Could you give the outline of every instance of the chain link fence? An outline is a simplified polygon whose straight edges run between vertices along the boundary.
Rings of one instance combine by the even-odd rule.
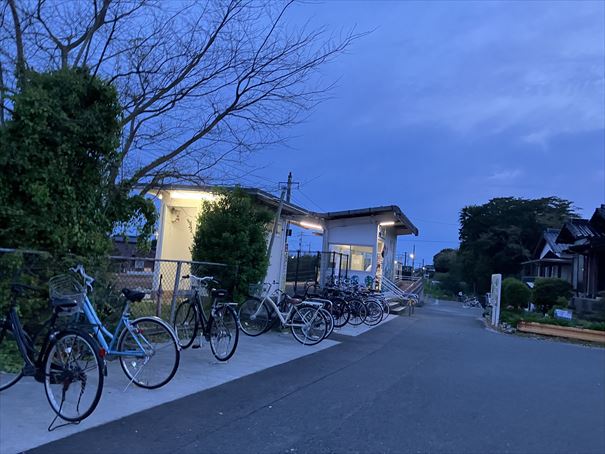
[[[143,301],[133,304],[131,308],[133,318],[146,315],[154,315],[170,322],[179,303],[191,295],[190,279],[184,278],[192,273],[197,276],[212,276],[221,283],[221,287],[232,293],[237,277],[237,267],[218,263],[159,259],[144,257],[129,257],[113,256],[94,259],[82,257],[70,257],[59,259],[43,252],[6,249],[0,249],[0,311],[3,316],[11,298],[10,284],[14,282],[31,285],[40,289],[39,296],[26,298],[19,302],[19,308],[25,323],[35,326],[50,315],[47,288],[48,280],[55,275],[69,273],[69,267],[79,263],[84,264],[87,273],[97,280],[88,296],[102,318],[108,319],[109,323],[119,317],[123,302],[121,294],[123,288],[135,289],[146,293]]]

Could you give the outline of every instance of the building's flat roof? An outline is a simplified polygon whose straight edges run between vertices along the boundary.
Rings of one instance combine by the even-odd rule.
[[[238,188],[265,204],[276,208],[280,202],[280,198],[260,189],[240,186],[222,186],[202,185],[168,184],[157,188],[153,188],[150,192],[158,192],[174,190],[177,191],[202,191],[211,193],[223,190],[232,190]],[[282,213],[286,215],[307,215],[309,211],[293,203],[284,201],[282,209]]]
[[[398,206],[394,205],[383,206],[341,211],[319,213],[310,211],[293,203],[284,201],[282,209],[282,214],[293,216],[309,216],[316,217],[323,220],[329,220],[366,217],[376,215],[392,213],[395,224],[392,226],[397,230],[399,234],[410,234],[418,235],[418,229],[407,217]],[[240,188],[241,189],[266,205],[274,207],[278,206],[280,202],[280,198],[270,193],[257,188],[238,186],[189,185],[187,184],[168,184],[155,188],[151,189],[149,193],[158,193],[164,191],[194,191],[215,192],[219,190]]]
[[[333,212],[315,213],[316,216],[325,220],[330,220],[367,217],[372,216],[392,213],[396,223],[393,227],[398,228],[403,228],[417,236],[418,234],[418,229],[407,217],[397,205],[389,205],[387,206],[371,207],[365,208]]]

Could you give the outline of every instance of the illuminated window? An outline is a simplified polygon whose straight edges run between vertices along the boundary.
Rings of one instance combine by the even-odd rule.
[[[371,272],[372,268],[372,264],[373,248],[366,246],[342,245],[331,245],[329,250],[339,253],[345,254],[349,256],[349,269],[353,271],[362,271]]]

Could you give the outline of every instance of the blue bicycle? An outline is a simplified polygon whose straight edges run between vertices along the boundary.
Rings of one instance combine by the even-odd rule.
[[[93,335],[102,349],[102,353],[106,360],[118,359],[123,370],[131,382],[138,386],[149,389],[159,388],[167,383],[175,376],[180,360],[180,349],[177,338],[170,326],[160,318],[152,316],[141,317],[130,321],[130,306],[144,299],[146,293],[126,288],[122,290],[125,301],[121,316],[113,334],[103,325],[87,295],[87,290],[92,290],[94,278],[86,274],[83,265],[78,265],[70,270],[80,276],[83,281],[85,290],[84,298],[80,315],[86,320],[80,324],[89,326]]]

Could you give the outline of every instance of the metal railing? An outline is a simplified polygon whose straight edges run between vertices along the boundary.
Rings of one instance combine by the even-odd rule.
[[[396,297],[402,298],[405,302],[411,299],[414,300],[414,304],[418,304],[420,300],[419,293],[415,293],[401,289],[396,283],[383,276],[381,280],[382,289],[384,293],[388,295],[389,293]]]
[[[349,255],[332,251],[321,251],[309,252],[298,250],[289,253],[287,266],[286,279],[286,287],[289,292],[295,293],[308,282],[326,284],[320,280],[340,278],[347,278],[349,273]]]

